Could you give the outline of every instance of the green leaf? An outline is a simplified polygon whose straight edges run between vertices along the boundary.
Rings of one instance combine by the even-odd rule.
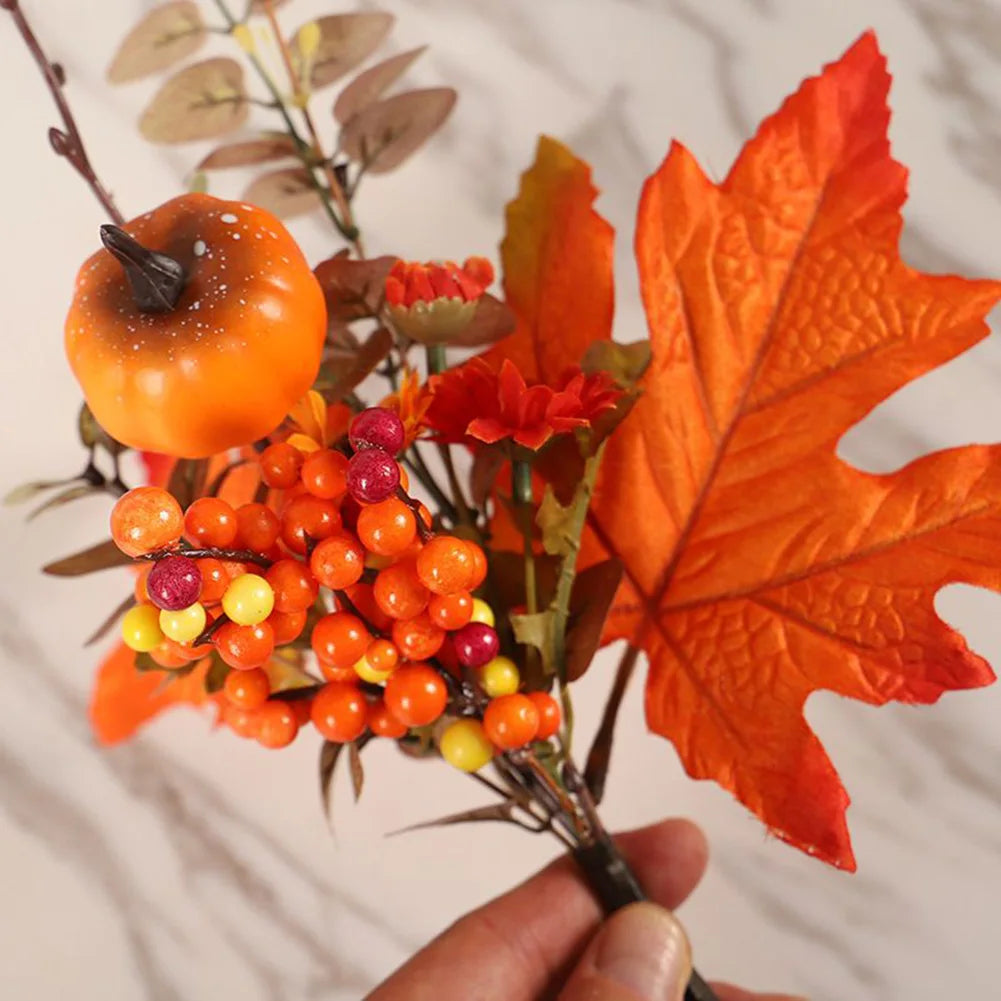
[[[77,483],[76,485],[68,487],[48,499],[43,503],[31,511],[26,520],[31,521],[46,511],[66,504],[92,494],[105,492],[103,486],[90,483]]]
[[[416,831],[465,823],[470,823],[496,821],[517,823],[514,818],[514,813],[518,805],[514,800],[508,800],[503,802],[490,804],[482,807],[470,809],[435,819],[418,823],[390,832],[388,836],[395,836]]]
[[[353,741],[348,744],[349,766],[349,773],[351,778],[353,794],[355,802],[359,802],[363,789],[365,776],[360,754],[360,749],[357,741]]]
[[[564,507],[558,500],[551,486],[547,484],[536,515],[536,522],[540,529],[543,547],[548,554],[555,556],[565,556],[577,550],[580,541],[572,535],[576,512],[574,503]]]
[[[513,615],[509,616],[516,642],[537,648],[541,652],[544,673],[549,676],[555,673],[555,665],[553,661],[553,633],[555,625],[555,615],[551,608],[538,613]]]
[[[236,60],[229,58],[213,58],[187,67],[166,81],[141,116],[139,126],[141,134],[149,141],[161,144],[173,144],[213,138],[234,130],[244,123],[249,113],[242,66]]]
[[[457,92],[451,88],[431,88],[407,92],[371,104],[348,122],[341,131],[340,144],[347,156],[361,165],[366,172],[377,174],[389,172],[402,164],[442,126],[451,112],[457,99]]]
[[[355,801],[359,799],[364,779],[361,769],[360,752],[367,744],[371,738],[371,734],[365,734],[357,741],[350,744],[342,744],[325,740],[322,746],[319,761],[319,781],[324,814],[328,820],[332,822],[331,811],[334,772],[338,761],[345,748],[349,748],[349,755],[353,755],[351,766],[351,772]]]
[[[343,125],[365,108],[379,99],[382,95],[413,63],[426,50],[427,45],[393,56],[363,71],[342,90],[335,103],[333,110],[334,118]]]
[[[26,502],[44,491],[58,487],[78,482],[79,477],[74,477],[67,479],[34,481],[17,486],[7,493],[3,499],[4,505],[15,505]]]
[[[605,621],[622,578],[623,566],[619,559],[609,559],[578,573],[574,581],[570,603],[570,613],[567,626],[565,653],[566,676],[568,681],[575,681],[588,670],[599,647]]]
[[[642,377],[652,360],[650,340],[644,340],[625,344],[607,340],[600,340],[591,344],[585,353],[582,363],[583,370],[590,375],[601,370],[609,373],[621,386],[632,386]]]
[[[121,43],[107,71],[107,80],[114,84],[130,82],[164,70],[193,54],[206,41],[207,33],[197,3],[186,0],[161,4],[149,11]]]
[[[77,553],[50,563],[43,567],[43,572],[53,576],[66,577],[73,577],[111,568],[131,564],[131,559],[119,550],[113,541],[108,539]]]

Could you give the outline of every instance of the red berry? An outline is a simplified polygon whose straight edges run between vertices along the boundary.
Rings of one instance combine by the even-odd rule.
[[[397,719],[389,710],[381,698],[369,704],[367,724],[370,730],[376,736],[393,739],[399,739],[407,733],[408,727]]]
[[[398,465],[392,455],[380,448],[368,448],[356,453],[349,462],[348,477],[348,487],[352,496],[359,502],[365,504],[374,504],[385,500],[395,493],[400,483],[400,474]]]
[[[365,554],[361,544],[354,538],[345,533],[338,533],[323,540],[314,549],[310,558],[310,569],[318,582],[323,586],[336,590],[342,590],[358,582],[364,570]]]
[[[385,673],[395,669],[400,659],[400,653],[397,647],[389,641],[384,639],[376,639],[371,642],[366,651],[364,656],[371,668],[378,673]]]
[[[257,668],[267,662],[274,650],[275,639],[272,627],[266,621],[251,625],[240,625],[234,622],[227,622],[214,633],[212,641],[222,660],[231,667],[241,671]]]
[[[284,701],[272,699],[257,711],[257,739],[263,746],[274,749],[285,747],[295,739],[299,729],[298,719],[292,708]]]
[[[351,668],[364,654],[371,641],[371,637],[364,623],[357,617],[347,612],[339,611],[322,617],[313,628],[311,636],[311,645],[319,660],[339,668]]]
[[[319,590],[319,586],[308,566],[301,561],[294,559],[282,559],[271,566],[264,575],[274,592],[274,610],[283,613],[303,611],[311,607],[316,600]]]
[[[303,464],[301,474],[302,483],[310,494],[327,500],[338,500],[347,493],[348,458],[332,449],[321,449],[310,454]]]
[[[270,683],[268,676],[264,670],[258,668],[253,670],[233,671],[226,676],[223,687],[226,697],[230,703],[242,709],[253,710],[263,706],[270,694]]]
[[[428,664],[404,664],[387,680],[384,694],[385,704],[395,718],[408,727],[428,725],[438,719],[446,709],[448,694],[446,686],[439,673]]]
[[[472,591],[479,587],[486,578],[488,570],[487,560],[483,550],[478,544],[467,540],[466,545],[472,559],[473,568],[471,578],[468,585],[468,589]]]
[[[170,611],[179,611],[188,607],[198,601],[202,590],[202,577],[200,569],[196,562],[182,555],[176,555],[157,561],[150,571],[146,580],[146,590],[150,601],[160,609]]]
[[[499,640],[496,631],[485,623],[470,622],[454,633],[452,639],[457,658],[462,665],[471,668],[481,667],[496,657],[499,651]]]
[[[285,490],[294,486],[298,481],[304,458],[303,453],[294,447],[284,442],[268,446],[261,454],[258,460],[263,481],[269,487]]]
[[[540,724],[539,713],[533,701],[525,695],[513,694],[499,697],[491,700],[484,713],[483,724],[488,737],[498,747],[506,750],[523,747],[536,738]]]
[[[255,503],[248,503],[236,509],[237,529],[237,546],[259,553],[266,553],[276,544],[280,530],[280,520],[272,509],[265,504]]]
[[[553,736],[558,730],[561,722],[561,711],[559,703],[549,693],[537,692],[529,692],[527,696],[535,706],[539,716],[539,726],[536,739],[546,740]]]
[[[331,682],[323,687],[314,698],[311,713],[311,718],[316,728],[325,739],[339,743],[351,742],[361,736],[367,724],[368,708],[364,695],[356,686],[341,682]]]
[[[184,534],[189,541],[198,546],[209,548],[228,548],[235,542],[237,531],[236,514],[231,505],[217,497],[204,497],[196,500],[188,507],[184,519]]]
[[[352,447],[357,451],[373,448],[379,448],[394,456],[401,451],[405,443],[405,431],[403,423],[397,414],[385,408],[373,407],[360,412],[352,421],[349,428],[349,440]]]
[[[260,723],[259,710],[248,710],[240,708],[232,704],[226,704],[222,710],[222,720],[240,737],[253,739],[257,737]]]
[[[214,558],[202,558],[197,561],[202,582],[201,587],[200,599],[203,605],[213,604],[219,602],[229,585],[231,578],[222,562]]]
[[[153,552],[173,545],[179,540],[183,525],[183,516],[176,500],[170,493],[158,487],[139,487],[129,491],[118,500],[112,509],[110,523],[112,537],[120,550],[127,555],[133,557]]]

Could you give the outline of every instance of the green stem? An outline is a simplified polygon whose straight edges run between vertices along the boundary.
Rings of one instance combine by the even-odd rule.
[[[533,528],[535,517],[535,509],[532,485],[532,473],[531,464],[521,459],[515,459],[512,465],[513,489],[513,497],[518,515],[519,527],[522,533],[524,542],[523,551],[526,599],[526,612],[531,615],[538,612],[538,601],[537,580],[533,542]],[[527,656],[533,660],[539,652],[530,646],[527,650]]]
[[[433,497],[444,515],[454,522],[458,519],[457,511],[448,496],[438,484],[415,444],[404,454],[402,460],[418,480]]]

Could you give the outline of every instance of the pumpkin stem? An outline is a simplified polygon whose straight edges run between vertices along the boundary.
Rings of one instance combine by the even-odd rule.
[[[185,287],[187,276],[183,267],[178,261],[168,255],[147,249],[117,225],[101,225],[100,234],[103,245],[122,265],[130,285],[134,302],[140,311],[146,313],[165,313],[174,310]]]

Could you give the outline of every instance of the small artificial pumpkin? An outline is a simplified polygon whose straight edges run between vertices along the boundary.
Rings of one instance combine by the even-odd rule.
[[[326,330],[324,295],[296,243],[276,217],[254,206],[193,192],[174,199],[121,227],[102,226],[102,248],[81,267],[65,328],[65,346],[69,362],[95,418],[112,437],[134,448],[195,459],[253,441],[271,432],[312,385],[319,366]]]

